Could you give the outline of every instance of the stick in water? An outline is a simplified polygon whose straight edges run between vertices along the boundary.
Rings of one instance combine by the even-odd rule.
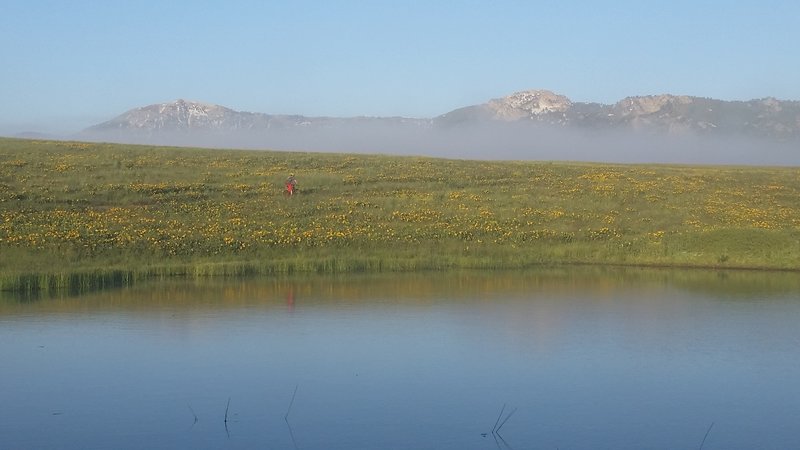
[[[498,428],[497,426],[496,432],[500,433],[499,432],[502,427],[515,412],[516,412],[517,408],[516,408],[510,412],[502,422],[502,424],[501,422]]]
[[[497,429],[498,423],[499,423],[505,409],[506,405],[504,402],[504,404],[493,428],[492,429],[492,433],[494,433]]]
[[[230,401],[231,400],[229,396],[229,398],[227,402],[225,413],[224,422],[225,423],[227,424],[228,420],[228,416]]]
[[[288,421],[288,416],[291,410],[299,385],[296,385],[293,395],[290,402],[289,406],[285,415],[285,421]]]
[[[187,405],[192,413],[194,417],[194,421],[193,426],[199,421],[198,417],[195,412],[191,406],[192,405]]]
[[[706,439],[714,425],[714,422],[712,422],[704,436],[704,437],[699,448],[699,450],[702,450],[704,444],[706,440]]]

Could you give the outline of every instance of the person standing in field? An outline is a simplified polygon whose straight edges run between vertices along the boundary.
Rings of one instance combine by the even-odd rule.
[[[297,184],[297,180],[295,177],[294,173],[290,173],[289,177],[287,178],[285,182],[287,196],[288,195],[292,196],[295,192]]]

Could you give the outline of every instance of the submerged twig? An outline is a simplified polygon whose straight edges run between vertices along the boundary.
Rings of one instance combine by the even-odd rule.
[[[712,422],[706,432],[699,448],[699,450],[703,450],[702,449],[707,438],[710,432],[714,425],[714,422]]]
[[[499,450],[502,450],[500,443],[502,442],[503,446],[501,446],[507,448],[505,449],[513,450],[513,449],[505,440],[499,433],[492,433],[492,435],[494,439],[496,445]]]
[[[192,405],[187,405],[194,417],[194,421],[192,426],[196,425],[197,422],[198,424],[199,419],[195,412],[191,406]]]
[[[288,420],[288,417],[291,411],[296,395],[299,385],[296,385],[289,405],[285,414],[284,419],[287,425],[293,445],[296,450],[298,447],[291,425]]]
[[[502,442],[502,446],[508,449],[511,449],[511,447],[505,440],[500,433],[501,429],[510,418],[517,410],[517,408],[515,408],[504,417],[503,415],[505,411],[507,405],[504,404],[492,429],[491,434],[494,440],[498,450],[502,450],[500,443]]]
[[[289,405],[286,413],[284,417],[286,422],[288,422],[288,417],[292,408],[299,385],[296,385],[294,392]]]
[[[228,415],[230,403],[231,398],[229,396],[226,407],[224,421],[224,425],[227,437],[230,438],[230,433],[228,427]]]
[[[291,440],[292,440],[293,446],[296,449],[298,449],[298,446],[294,435],[293,430],[290,423],[289,423],[287,419],[286,421],[289,432]]]

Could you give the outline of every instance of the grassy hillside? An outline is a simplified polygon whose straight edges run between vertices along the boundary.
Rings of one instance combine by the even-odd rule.
[[[382,271],[464,268],[511,268],[542,264],[609,264],[781,269],[800,270],[800,168],[642,166],[577,163],[460,161],[417,157],[216,150],[0,139],[0,289],[71,289],[125,283],[152,276],[196,276],[310,272]],[[300,195],[284,198],[282,182],[293,171],[300,182]]]

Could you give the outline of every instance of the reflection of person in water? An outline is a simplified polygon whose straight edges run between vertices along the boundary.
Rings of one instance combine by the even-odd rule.
[[[287,293],[286,299],[286,303],[289,311],[292,312],[294,309],[295,302],[294,293],[292,288],[291,287]]]

